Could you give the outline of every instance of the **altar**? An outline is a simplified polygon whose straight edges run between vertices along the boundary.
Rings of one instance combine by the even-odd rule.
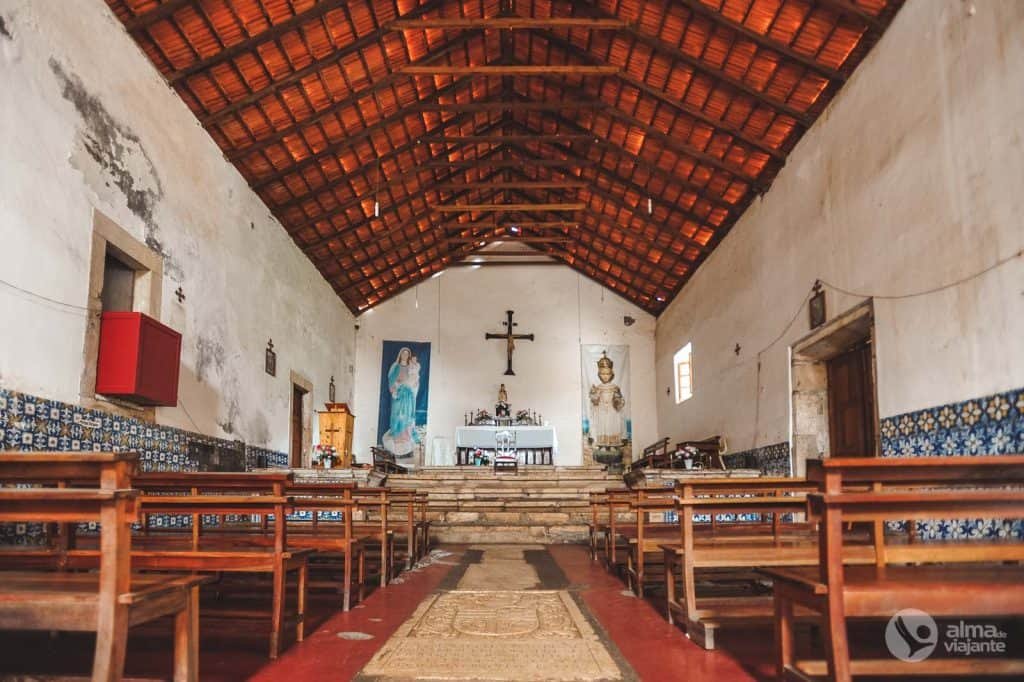
[[[456,428],[455,441],[457,465],[472,465],[473,451],[480,450],[491,455],[497,450],[497,433],[507,431],[513,435],[515,448],[522,464],[552,465],[554,456],[557,451],[557,436],[553,426],[516,425],[502,426],[496,425],[470,425]]]

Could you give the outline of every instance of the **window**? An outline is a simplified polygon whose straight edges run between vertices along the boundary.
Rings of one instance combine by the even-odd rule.
[[[677,405],[692,397],[693,393],[692,354],[691,344],[687,342],[674,356],[676,399]]]

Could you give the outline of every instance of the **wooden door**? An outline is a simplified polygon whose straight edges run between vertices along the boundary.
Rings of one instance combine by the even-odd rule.
[[[870,343],[865,342],[827,361],[830,445],[830,457],[875,456],[875,389],[872,368]]]
[[[302,460],[304,436],[303,402],[307,391],[298,385],[293,384],[293,391],[291,417],[291,441],[290,466],[297,468],[302,466]]]

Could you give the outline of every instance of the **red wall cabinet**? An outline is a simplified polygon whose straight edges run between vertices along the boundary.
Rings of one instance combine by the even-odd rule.
[[[130,312],[106,312],[102,314],[97,368],[96,393],[125,399],[138,404],[150,406],[176,406],[180,364],[181,334],[142,313]]]

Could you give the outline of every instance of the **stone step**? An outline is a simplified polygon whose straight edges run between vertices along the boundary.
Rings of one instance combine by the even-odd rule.
[[[570,525],[563,524],[546,526],[542,525],[491,525],[469,524],[461,525],[431,524],[431,535],[434,542],[453,544],[478,544],[491,543],[514,544],[535,543],[546,544],[569,543],[582,543],[588,540],[588,527],[582,524]]]

